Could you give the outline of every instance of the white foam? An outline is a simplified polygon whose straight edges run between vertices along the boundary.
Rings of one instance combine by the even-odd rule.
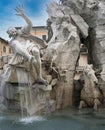
[[[36,116],[34,117],[29,117],[21,118],[19,122],[26,124],[38,121],[44,121],[46,119],[40,116]]]

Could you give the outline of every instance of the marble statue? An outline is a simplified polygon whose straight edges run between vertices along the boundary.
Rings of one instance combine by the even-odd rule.
[[[69,39],[74,39],[72,38],[78,37],[77,30],[77,28],[71,24],[70,17],[68,16],[64,16],[62,17],[57,17],[54,22],[53,22],[51,26],[52,28],[53,35],[49,42],[48,41],[48,46],[46,50],[46,60],[50,61],[52,65],[53,63],[53,62],[57,64],[56,62],[58,61],[55,61],[58,56],[60,52],[60,49],[61,51],[63,46],[65,46],[63,45],[67,43]]]
[[[36,42],[32,39],[34,39],[34,35],[33,38],[31,34],[30,34],[32,27],[32,23],[28,17],[24,14],[23,9],[22,7],[18,7],[14,10],[16,10],[18,16],[20,16],[26,21],[27,25],[27,26],[20,28],[22,29],[17,29],[13,27],[11,27],[7,30],[7,34],[8,33],[10,38],[12,38],[9,43],[9,44],[12,48],[15,55],[21,55],[21,57],[23,57],[27,59],[31,64],[33,64],[34,67],[36,71],[37,75],[37,80],[36,82],[47,84],[47,82],[42,78],[41,71],[41,64],[40,53],[38,48],[36,44],[37,44],[39,43],[34,43]],[[47,46],[48,45],[43,42],[43,46]],[[15,61],[12,60],[10,64],[11,64]]]
[[[93,65],[88,65],[84,67],[83,74],[83,83],[84,81],[83,85],[83,89],[81,91],[81,97],[80,95],[81,100],[80,102],[79,109],[83,108],[84,107],[93,107],[94,110],[97,110],[100,105],[101,105],[102,101],[102,95],[97,85],[96,87],[96,84],[98,84],[98,80],[96,76],[95,75],[95,71],[93,69]]]
[[[13,53],[10,58],[11,59],[7,62],[9,63],[2,68],[4,68],[2,76],[2,80],[0,88],[0,94],[2,95],[3,99],[3,103],[6,107],[8,109],[16,110],[20,110],[23,116],[24,111],[26,111],[28,115],[32,115],[40,113],[48,113],[55,110],[55,101],[51,99],[50,95],[52,88],[52,86],[56,85],[57,81],[57,79],[52,77],[48,72],[44,70],[44,64],[46,63],[41,62],[40,51],[40,49],[44,49],[48,46],[45,41],[31,34],[32,24],[30,20],[25,14],[23,10],[23,7],[20,6],[15,9],[16,13],[20,16],[26,21],[27,25],[19,29],[18,29],[14,27],[10,27],[7,31],[8,34],[11,39],[9,42],[9,44],[13,51]]]
[[[50,39],[48,43],[48,47],[46,48],[45,53],[43,57],[47,62],[51,64],[52,71],[56,71],[55,72],[58,76],[58,81],[57,88],[55,91],[55,95],[56,95],[54,99],[56,100],[56,108],[59,109],[67,107],[72,106],[73,101],[72,97],[73,91],[73,83],[76,64],[78,61],[78,56],[79,58],[81,39],[80,41],[80,36],[84,38],[87,38],[88,36],[88,31],[89,27],[85,21],[84,21],[80,15],[76,15],[74,11],[70,8],[68,8],[68,4],[66,7],[65,2],[66,4],[67,0],[65,1],[59,1],[59,4],[55,2],[51,2],[47,7],[48,17],[49,15],[50,26],[52,33],[51,32],[52,37]],[[63,97],[63,101],[62,99]]]

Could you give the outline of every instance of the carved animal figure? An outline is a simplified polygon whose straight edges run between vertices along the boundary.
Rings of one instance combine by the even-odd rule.
[[[81,91],[81,99],[80,103],[79,108],[80,109],[87,106],[89,107],[93,107],[93,109],[97,110],[98,106],[100,106],[100,105],[102,101],[102,95],[99,89],[96,85],[97,82],[98,84],[98,80],[96,76],[95,77],[95,72],[92,68],[92,65],[88,65],[84,68],[83,73],[84,85],[82,86],[84,86],[82,90]]]

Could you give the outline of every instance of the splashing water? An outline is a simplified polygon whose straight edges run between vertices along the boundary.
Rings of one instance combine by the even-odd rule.
[[[39,116],[34,116],[36,117],[28,117],[22,118],[18,121],[24,124],[27,124],[32,123],[36,121],[42,121],[47,120],[43,117]]]

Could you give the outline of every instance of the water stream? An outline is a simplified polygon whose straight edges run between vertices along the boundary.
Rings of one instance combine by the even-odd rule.
[[[19,69],[17,69],[17,74],[18,82],[18,86],[20,90],[20,101],[21,113],[22,119],[24,116],[24,103],[26,106],[26,115],[28,118],[28,108],[29,110],[28,105],[28,98],[29,94],[28,96],[28,91],[30,91],[31,91],[30,84],[29,76],[28,72],[26,73],[24,73],[24,77],[25,83],[26,83],[28,84],[25,84],[23,83],[21,75],[22,75],[21,72],[21,70]],[[30,101],[31,99],[30,103],[31,103],[30,105],[32,105],[32,101],[31,96],[31,92],[30,93]],[[27,87],[26,88],[26,89],[23,88]],[[28,82],[27,81],[28,78]],[[29,89],[30,87],[30,90]]]
[[[105,130],[105,110],[103,109],[101,109],[96,112],[95,113],[92,109],[88,110],[90,109],[81,111],[75,110],[69,110],[57,111],[49,115],[43,116],[27,117],[21,118],[21,116],[16,114],[17,113],[6,113],[0,112],[0,130],[35,130]]]

